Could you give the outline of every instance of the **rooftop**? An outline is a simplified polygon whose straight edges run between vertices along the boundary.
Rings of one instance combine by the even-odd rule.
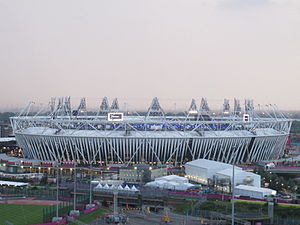
[[[186,165],[190,165],[199,167],[204,168],[208,168],[221,169],[232,168],[232,165],[216,161],[204,159],[199,159],[191,161],[187,163],[186,164]],[[235,169],[240,170],[243,168],[237,167],[235,167]]]
[[[70,129],[66,129],[60,130],[52,128],[46,127],[29,127],[22,130],[16,131],[16,133],[35,135],[61,136],[68,136],[99,137],[138,137],[162,138],[165,137],[176,138],[199,137],[197,138],[232,137],[242,137],[263,136],[284,135],[283,133],[274,129],[270,128],[262,128],[256,129],[256,133],[255,136],[252,132],[245,130],[239,130],[217,131],[204,131],[200,134],[195,131],[188,131],[188,132],[176,130],[160,131],[131,131],[126,133],[120,130],[109,130],[105,131],[101,130],[88,130]]]
[[[7,142],[16,141],[15,137],[1,137],[0,139],[0,143],[3,142]]]
[[[239,185],[234,188],[239,189],[252,191],[259,192],[272,192],[272,195],[273,193],[276,194],[276,191],[272,189],[259,187],[244,185]]]

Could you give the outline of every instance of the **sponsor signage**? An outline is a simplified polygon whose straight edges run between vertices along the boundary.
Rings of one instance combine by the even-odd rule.
[[[249,122],[250,120],[250,115],[248,114],[243,114],[243,121],[245,122]]]
[[[123,121],[123,113],[117,112],[115,113],[108,113],[108,121]]]

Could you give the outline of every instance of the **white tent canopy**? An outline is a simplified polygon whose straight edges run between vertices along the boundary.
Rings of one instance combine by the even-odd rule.
[[[161,189],[179,190],[185,190],[195,185],[188,183],[188,179],[187,178],[174,175],[170,175],[168,176],[160,177],[155,179],[155,181],[150,182],[145,185],[147,186],[152,187],[163,188]]]
[[[254,198],[262,199],[267,196],[277,195],[275,194],[277,193],[275,190],[267,188],[256,187],[245,185],[239,185],[235,187],[235,194],[237,195],[246,196]]]
[[[138,190],[134,185],[131,187],[131,191],[138,191]]]
[[[261,185],[261,176],[257,174],[241,170],[240,171],[239,169],[234,171],[235,173],[234,185],[237,186],[235,185],[243,184],[251,186],[260,187]],[[224,170],[222,170],[216,173],[217,178],[223,178],[228,179],[231,181],[232,181],[233,169],[232,167]]]
[[[108,185],[107,183],[103,185],[100,183],[93,189],[98,190],[103,190],[110,191],[117,190],[122,192],[123,191],[129,191],[129,192],[131,191],[136,192],[134,191],[139,191],[134,185],[130,188],[127,184],[124,188],[122,185]]]
[[[155,179],[155,181],[161,181],[159,180],[168,181],[172,182],[173,181],[179,183],[184,183],[188,182],[188,179],[187,178],[175,175],[170,175],[161,177]]]
[[[94,188],[97,189],[102,189],[104,187],[100,184],[99,184]]]
[[[187,178],[193,181],[204,184],[207,184],[209,179],[213,179],[214,175],[219,171],[232,168],[232,165],[216,161],[204,159],[198,159],[189,162],[185,164],[185,172],[187,176]],[[242,168],[236,166],[234,171],[242,170]]]

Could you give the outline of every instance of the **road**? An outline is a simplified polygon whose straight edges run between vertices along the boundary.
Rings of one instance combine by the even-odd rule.
[[[163,215],[164,214],[150,213],[142,213],[141,211],[137,210],[129,210],[124,212],[128,217],[129,218],[127,223],[125,224],[128,225],[159,225],[166,224],[161,219]],[[197,225],[201,224],[199,219],[198,219],[194,217],[188,217],[181,215],[170,213],[171,222],[167,224],[174,225]],[[90,225],[107,225],[103,219],[99,219],[101,220],[94,221],[93,223],[90,223]]]

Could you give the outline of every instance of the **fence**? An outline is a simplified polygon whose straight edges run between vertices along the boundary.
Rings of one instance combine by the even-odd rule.
[[[12,187],[0,186],[0,192],[3,194],[12,195],[16,195],[30,197],[36,197],[37,199],[46,200],[56,200],[56,189],[31,189],[24,187]],[[70,196],[70,195],[69,191],[60,189],[59,192],[59,196]]]
[[[44,222],[51,221],[52,218],[56,216],[57,209],[58,207],[58,215],[61,216],[68,214],[70,210],[71,210],[74,208],[74,204],[73,200],[68,200],[70,201],[64,201],[57,206],[57,205],[50,206],[46,208],[43,209],[43,220]],[[89,197],[88,195],[82,195],[76,197],[76,209],[83,210],[86,204],[88,203]]]
[[[24,187],[12,187],[0,186],[0,193],[5,195],[9,195],[11,197],[34,197],[41,200],[56,200],[56,189],[31,189]],[[62,202],[58,206],[58,212],[59,216],[66,214],[74,208],[73,198],[71,198],[70,191],[66,190],[59,190],[59,196],[62,196],[58,199]],[[53,205],[43,209],[43,222],[51,221],[52,217],[56,216],[57,205]],[[83,210],[85,206],[89,200],[89,195],[77,195],[76,200],[76,209]]]
[[[300,224],[300,220],[294,219],[285,219],[277,217],[274,217],[274,221],[273,219],[274,223],[272,224],[285,225],[298,225]]]

